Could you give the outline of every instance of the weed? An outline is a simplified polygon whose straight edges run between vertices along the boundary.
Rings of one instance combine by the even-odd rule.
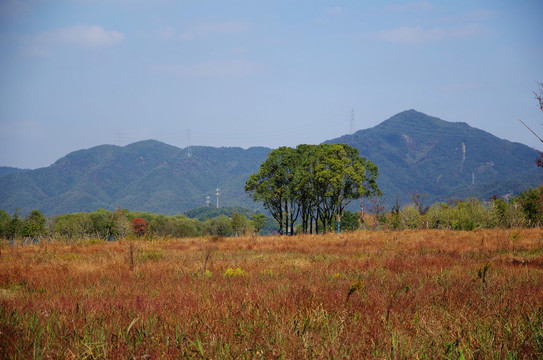
[[[356,292],[360,290],[363,290],[365,287],[364,283],[361,281],[357,281],[352,284],[351,285],[348,291],[346,299],[347,301],[351,295]]]
[[[490,266],[490,264],[485,264],[485,265],[478,269],[477,272],[478,279],[480,279],[483,284],[486,284],[486,278],[487,272]]]
[[[163,252],[160,250],[158,251],[145,251],[140,253],[139,256],[139,260],[142,262],[163,260],[164,256]]]
[[[246,275],[246,272],[242,269],[239,267],[235,268],[237,269],[227,268],[225,271],[223,275],[225,277],[235,277],[242,276]]]

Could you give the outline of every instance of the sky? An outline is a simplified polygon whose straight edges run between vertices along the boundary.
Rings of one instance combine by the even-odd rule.
[[[105,144],[124,145],[152,138],[182,148],[195,145],[251,147],[295,146],[302,143],[316,144],[362,129],[371,128],[399,112],[412,109],[453,122],[464,122],[502,138],[542,149],[542,143],[519,122],[519,118],[543,136],[543,116],[534,95],[543,79],[543,3],[539,0],[502,1],[498,0],[413,1],[309,0],[292,1],[166,0],[0,0],[0,166],[35,168],[48,166],[73,151]]]

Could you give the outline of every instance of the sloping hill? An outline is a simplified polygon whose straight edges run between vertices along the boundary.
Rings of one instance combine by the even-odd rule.
[[[357,148],[361,155],[372,161],[378,166],[380,174],[379,184],[387,198],[387,203],[391,204],[397,193],[404,204],[409,201],[411,192],[429,193],[428,202],[443,201],[449,198],[464,198],[468,196],[486,197],[492,194],[502,195],[508,192],[518,192],[530,185],[537,185],[543,181],[543,171],[537,168],[534,161],[537,155],[536,151],[524,145],[500,139],[489,133],[472,127],[464,123],[452,123],[412,110],[397,114],[373,128],[359,131],[354,134],[327,141],[331,143],[345,143]]]
[[[253,202],[244,191],[244,185],[250,174],[255,173],[272,149],[257,147],[248,149],[232,148],[192,147],[192,156],[187,158],[185,150],[153,140],[147,140],[124,146],[103,145],[70,153],[49,167],[28,171],[16,171],[0,177],[0,208],[11,213],[18,208],[23,214],[37,208],[49,216],[68,212],[91,211],[101,208],[112,209],[116,207],[167,214],[177,214],[205,205],[205,198],[208,194],[215,205],[215,188],[221,188],[220,206],[261,209],[260,204]],[[380,168],[378,183],[386,198],[383,203],[390,207],[398,194],[403,204],[409,202],[411,192],[428,193],[427,204],[452,198],[461,199],[471,196],[486,198],[493,194],[517,193],[529,187],[543,183],[543,170],[535,166],[536,151],[524,145],[500,139],[484,131],[473,128],[464,123],[452,123],[409,109],[394,116],[375,127],[328,141],[330,143],[346,143],[359,149],[361,155],[374,162]]]
[[[23,169],[12,167],[0,166],[0,177],[10,174],[19,172],[30,171],[27,169]]]
[[[250,208],[259,208],[243,191],[245,180],[264,160],[271,149],[263,148],[253,148],[246,150],[239,148],[192,147],[192,157],[187,157],[184,150],[153,140],[148,140],[121,147],[109,145],[104,145],[85,150],[80,150],[69,154],[49,167],[7,175],[0,178],[0,198],[1,208],[10,212],[18,208],[24,213],[32,209],[41,209],[47,216],[69,212],[90,211],[100,208],[113,209],[117,207],[168,214],[181,213],[186,210],[204,205],[206,195],[214,195],[217,187],[221,188],[221,205],[228,206],[240,205]]]

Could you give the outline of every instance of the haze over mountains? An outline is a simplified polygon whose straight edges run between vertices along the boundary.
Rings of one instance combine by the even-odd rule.
[[[49,167],[26,171],[6,169],[7,173],[0,172],[0,208],[11,213],[19,208],[23,214],[33,209],[39,209],[48,216],[71,212],[92,211],[99,208],[112,209],[116,207],[167,214],[176,214],[205,205],[206,196],[210,196],[212,205],[216,205],[215,188],[220,187],[220,206],[239,206],[257,210],[261,205],[253,202],[244,191],[244,185],[249,175],[257,171],[271,149],[258,146],[247,149],[192,146],[190,158],[186,150],[148,139],[125,146],[103,145],[70,153]],[[361,155],[374,162],[379,168],[378,183],[386,198],[382,202],[389,206],[398,194],[402,203],[408,202],[412,192],[428,193],[427,202],[444,201],[451,198],[461,199],[470,196],[485,198],[493,194],[500,196],[517,193],[528,187],[543,183],[543,170],[537,168],[534,161],[538,153],[527,146],[500,139],[487,132],[471,127],[464,123],[450,123],[411,109],[393,116],[375,127],[326,141],[330,143],[346,143],[359,149]]]

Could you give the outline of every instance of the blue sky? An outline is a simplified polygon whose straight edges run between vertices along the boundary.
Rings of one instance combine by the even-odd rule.
[[[0,165],[33,168],[47,166],[72,151],[104,144],[126,145],[139,140],[156,139],[182,148],[188,145],[230,146],[294,146],[301,143],[317,143],[349,133],[353,110],[356,130],[372,127],[403,110],[414,109],[448,121],[462,121],[506,139],[542,149],[540,142],[517,120],[522,119],[537,132],[543,133],[543,117],[533,93],[543,81],[543,1],[373,1],[347,0],[275,1],[71,0],[0,0]]]

